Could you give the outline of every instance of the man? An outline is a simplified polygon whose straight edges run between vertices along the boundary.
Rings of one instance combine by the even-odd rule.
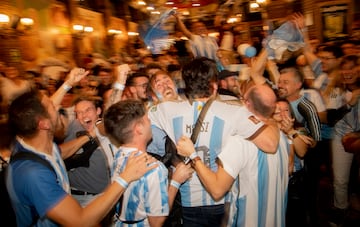
[[[117,205],[117,218],[115,226],[123,226],[129,224],[133,224],[137,226],[162,226],[168,214],[178,190],[179,185],[189,178],[193,172],[190,167],[183,164],[177,168],[172,177],[172,181],[168,189],[168,172],[165,166],[159,161],[157,167],[137,181],[131,183],[123,196],[122,202]],[[142,153],[146,153],[146,147],[152,136],[151,129],[151,124],[144,103],[139,100],[125,100],[112,105],[106,112],[104,116],[104,124],[106,132],[113,144],[120,148],[115,157],[115,161],[113,167],[113,172],[116,178],[117,173],[122,172],[129,157],[133,154],[137,155]]]
[[[194,60],[184,67],[182,73],[186,86],[185,92],[189,100],[164,102],[150,108],[149,115],[154,130],[162,130],[170,137],[172,141],[176,141],[183,135],[190,137],[196,121],[206,101],[217,93],[217,80],[218,72],[214,61],[207,58],[200,58]],[[215,100],[210,107],[205,117],[196,145],[203,160],[212,170],[216,170],[217,166],[215,160],[221,149],[223,141],[230,135],[237,134],[252,141],[267,152],[275,152],[277,148],[279,137],[279,133],[277,128],[269,125],[265,125],[243,106],[227,104],[217,100]],[[180,188],[183,211],[183,221],[184,226],[217,226],[221,223],[224,213],[224,198],[214,201],[201,184],[199,178],[194,174],[191,179],[184,183]],[[153,136],[153,142],[164,139]]]
[[[145,73],[139,72],[138,73],[134,73],[129,76],[126,81],[125,87],[124,94],[128,99],[137,99],[141,100],[145,102],[149,101],[148,89],[149,85],[149,78]]]
[[[150,87],[152,91],[155,95],[159,103],[160,102],[170,100],[176,100],[181,99],[178,94],[176,86],[172,78],[165,71],[159,70],[158,71],[154,73],[150,80]]]
[[[192,54],[194,58],[205,57],[215,60],[219,71],[225,68],[224,67],[217,56],[217,52],[219,47],[215,38],[208,35],[208,31],[204,23],[200,21],[193,22],[191,26],[191,30],[190,32],[182,21],[177,13],[174,14],[174,16],[179,29],[189,40],[190,47]]]
[[[313,103],[311,102],[300,93],[303,82],[303,78],[299,71],[295,68],[286,68],[281,70],[278,85],[278,94],[280,98],[285,98],[290,102],[291,108],[294,113],[295,119],[295,123],[303,126],[307,129],[307,133],[317,142],[321,141],[321,125],[317,110]],[[305,199],[306,211],[310,218],[310,224],[316,226],[317,218],[316,210],[317,204],[317,193],[320,165],[319,166],[320,156],[319,150],[315,148],[310,148],[304,158],[305,172],[305,184],[304,186],[306,190],[305,195]],[[301,213],[295,212],[295,216],[301,216]],[[304,216],[298,220],[304,221]],[[302,213],[304,209],[299,208]]]
[[[70,196],[70,187],[64,164],[62,158],[67,156],[68,154],[60,152],[57,146],[53,142],[53,135],[59,122],[58,112],[50,99],[41,93],[32,91],[24,94],[13,101],[9,109],[9,121],[10,127],[16,135],[16,142],[13,150],[13,154],[21,152],[30,152],[34,153],[50,163],[54,171],[33,160],[19,160],[9,164],[7,179],[7,187],[16,215],[18,226],[93,226],[99,223],[111,209],[119,198],[126,188],[126,185],[118,183],[124,181],[129,183],[139,178],[146,172],[156,167],[156,165],[148,166],[147,155],[145,154],[136,157],[131,156],[127,166],[121,174],[114,177],[115,181],[101,195],[85,208],[81,207],[74,198]]]
[[[288,179],[288,146],[285,134],[281,134],[280,143],[276,154],[267,154],[258,149],[254,144],[237,135],[230,136],[221,149],[221,153],[218,156],[218,169],[214,171],[207,167],[198,155],[190,139],[184,136],[178,142],[177,148],[179,154],[188,157],[192,157],[192,164],[206,190],[211,194],[215,201],[222,198],[230,189],[234,196],[233,200],[230,207],[230,213],[227,226],[245,227],[256,226],[285,226],[285,217]],[[259,85],[251,88],[245,95],[248,107],[256,112],[259,119],[270,118],[274,110],[275,102],[276,98],[274,92],[267,85]],[[238,176],[238,183],[236,180]]]
[[[70,123],[64,142],[61,146],[62,150],[66,146],[75,151],[75,154],[64,161],[67,166],[72,196],[77,199],[82,206],[84,206],[90,202],[93,198],[99,195],[110,183],[110,168],[113,162],[113,155],[112,146],[109,142],[101,143],[102,140],[107,140],[99,132],[95,124],[100,120],[101,106],[99,100],[93,97],[80,96],[74,102],[74,111],[76,115],[76,119]]]
[[[239,100],[240,92],[240,85],[238,79],[238,74],[239,73],[226,70],[222,70],[219,74],[219,85],[218,92],[222,100]]]

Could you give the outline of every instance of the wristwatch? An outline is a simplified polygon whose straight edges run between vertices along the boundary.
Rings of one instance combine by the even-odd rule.
[[[296,131],[296,132],[289,135],[288,134],[288,138],[293,140],[294,139],[300,134]]]
[[[76,137],[85,136],[87,136],[88,137],[90,142],[92,143],[96,143],[96,142],[95,138],[91,136],[88,132],[84,130],[85,131],[79,131],[76,133]]]

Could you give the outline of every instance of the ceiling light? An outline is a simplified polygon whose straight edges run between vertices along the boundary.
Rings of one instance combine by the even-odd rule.
[[[84,31],[87,32],[93,32],[94,28],[93,30],[93,27],[87,26],[85,28],[84,26]]]
[[[34,22],[33,19],[29,18],[21,18],[20,21],[20,23],[24,25],[25,26],[29,26],[33,25]]]
[[[9,16],[8,16],[4,14],[0,14],[0,23],[8,23],[10,20]]]

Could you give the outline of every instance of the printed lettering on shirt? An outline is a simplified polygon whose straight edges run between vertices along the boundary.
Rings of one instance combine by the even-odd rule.
[[[209,132],[209,124],[211,123],[207,122],[203,122],[201,128],[200,127],[200,132]],[[185,128],[186,133],[192,134],[194,127],[195,129],[195,124],[191,125],[187,124],[186,123]]]

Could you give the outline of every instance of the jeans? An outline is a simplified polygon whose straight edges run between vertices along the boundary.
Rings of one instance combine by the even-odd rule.
[[[183,207],[183,227],[216,227],[221,226],[221,223],[224,216],[225,210],[224,205],[222,204],[220,205],[205,206],[197,207]]]
[[[333,174],[334,178],[333,182],[334,190],[334,206],[337,208],[344,209],[348,208],[349,204],[348,191],[348,187],[351,167],[354,155],[345,151],[341,141],[342,137],[336,134],[332,141],[332,146]]]

